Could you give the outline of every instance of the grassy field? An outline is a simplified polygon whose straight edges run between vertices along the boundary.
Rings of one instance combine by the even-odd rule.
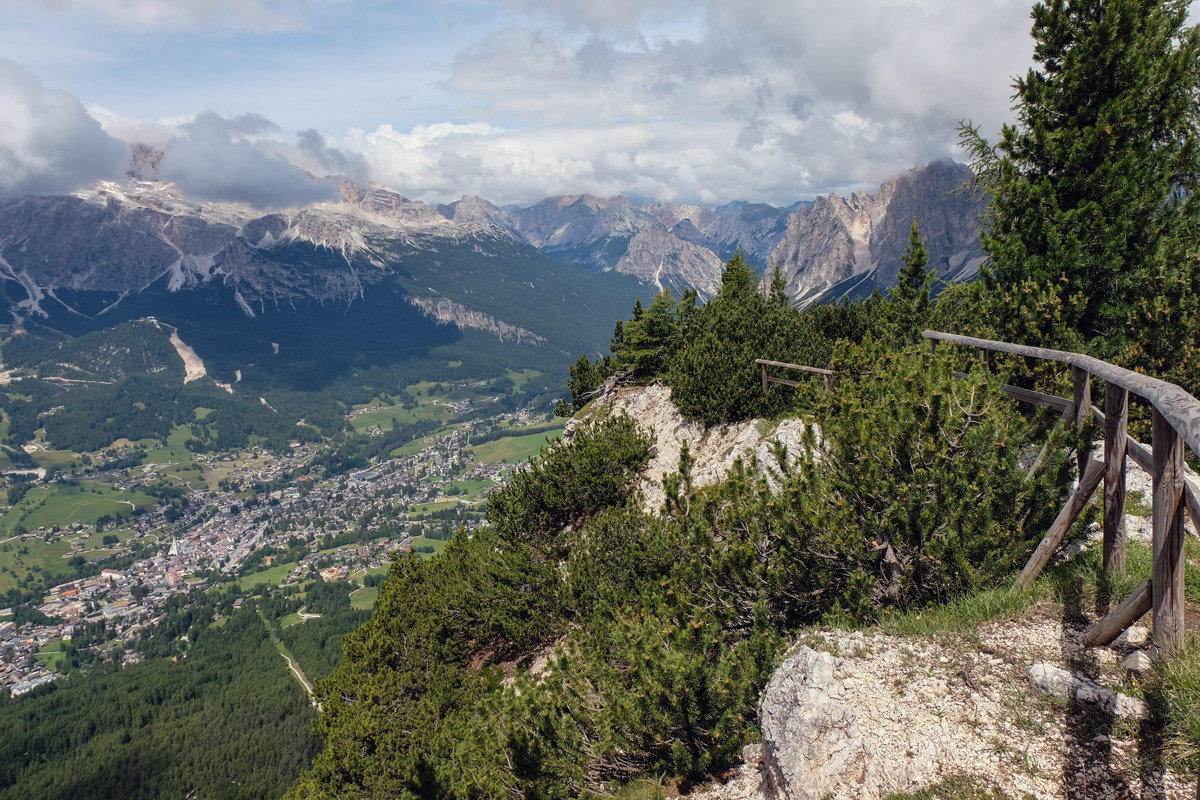
[[[49,470],[56,468],[61,469],[67,469],[77,462],[79,455],[75,452],[39,449],[30,454],[36,464]]]
[[[236,582],[241,589],[248,590],[260,583],[265,583],[269,585],[281,585],[299,563],[298,560],[272,566],[264,570],[237,578]]]
[[[495,485],[494,481],[486,479],[475,479],[467,481],[453,481],[450,487],[456,490],[465,490],[463,494],[455,495],[460,501],[472,501],[477,500],[480,494],[485,488]]]
[[[357,406],[355,410],[369,409],[352,417],[352,424],[356,432],[360,433],[377,426],[385,430],[390,429],[393,417],[400,425],[423,420],[449,421],[455,415],[444,404],[446,398],[445,394],[431,396],[426,393],[435,385],[430,383],[423,383],[413,386],[407,387],[409,392],[414,395],[417,404],[415,408],[407,409],[395,398],[388,396],[381,397],[367,404]]]
[[[452,507],[460,502],[459,498],[447,497],[434,502],[427,503],[413,504],[410,507],[410,513],[415,514],[427,514],[431,512],[444,510]]]
[[[506,376],[513,381],[516,391],[521,391],[530,379],[541,374],[539,371],[528,369],[518,372],[509,369]]]
[[[188,485],[193,488],[203,488],[207,485],[203,467],[197,462],[194,454],[186,448],[185,443],[192,435],[189,428],[177,426],[172,430],[165,443],[160,443],[155,440],[142,440],[142,444],[146,445],[149,450],[144,461],[145,464],[162,465],[157,472],[172,481]]]
[[[389,454],[390,457],[401,457],[413,455],[431,444],[433,440],[443,436],[449,431],[454,430],[459,426],[450,426],[436,431],[425,437],[420,438],[392,450]]]
[[[64,642],[60,639],[56,639],[48,642],[39,650],[35,657],[49,669],[56,672],[66,657],[64,653]]]
[[[418,553],[423,558],[428,558],[441,553],[447,544],[444,540],[432,539],[422,536],[413,539],[412,544],[414,551],[421,547],[433,547],[433,553]]]
[[[32,539],[22,542],[14,540],[0,544],[0,594],[17,587],[19,581],[32,571],[52,576],[73,572],[64,556],[71,551],[71,542],[65,538],[52,544],[48,544],[40,539]]]
[[[546,442],[547,437],[553,439],[561,434],[562,428],[558,427],[553,430],[537,433],[506,437],[471,447],[476,455],[477,460],[483,463],[520,463],[538,454]]]
[[[127,541],[137,533],[131,525],[97,533],[92,526],[101,516],[128,517],[134,509],[152,507],[156,499],[142,493],[121,491],[99,481],[86,481],[77,485],[51,484],[31,488],[23,499],[0,517],[0,539],[9,539],[0,544],[0,593],[16,587],[29,573],[40,573],[53,577],[73,572],[66,557],[76,552],[84,558],[94,558],[111,554],[117,549],[103,542],[104,536],[115,535],[120,543]],[[38,529],[63,528],[54,542],[46,542],[48,534]],[[78,531],[68,530],[76,521],[88,526]],[[25,541],[20,541],[17,532],[22,527],[28,535]],[[81,545],[82,551],[75,551],[75,544]]]
[[[390,429],[393,419],[402,424],[425,420],[448,422],[456,416],[446,405],[451,402],[467,400],[476,405],[485,404],[502,392],[489,385],[474,387],[440,385],[426,381],[406,387],[406,391],[416,399],[416,408],[405,409],[398,398],[386,395],[377,398],[369,403],[358,406],[354,409],[361,412],[352,418],[352,424],[356,432],[360,433],[377,426],[384,430]],[[519,372],[509,370],[507,374],[518,390],[531,378],[540,374],[532,369]]]
[[[132,527],[123,527],[101,531],[96,531],[89,529],[81,532],[87,536],[81,540],[85,551],[106,549],[110,546],[104,544],[104,537],[115,535],[120,543],[124,543],[134,536],[137,530]]]
[[[264,455],[254,458],[242,453],[228,461],[222,460],[212,460],[205,463],[203,470],[204,480],[210,490],[217,490],[222,479],[233,476],[241,476],[262,466],[269,460]],[[253,495],[250,491],[241,495],[243,499]]]
[[[368,610],[372,608],[379,593],[379,587],[364,587],[350,594],[351,606],[356,609]]]
[[[102,516],[122,517],[129,516],[135,508],[150,508],[156,503],[155,499],[140,492],[119,490],[99,481],[85,481],[75,485],[53,484],[37,486],[29,490],[24,498],[0,517],[0,536],[12,536],[20,525],[32,533],[40,527],[66,527],[76,522],[93,524]]]

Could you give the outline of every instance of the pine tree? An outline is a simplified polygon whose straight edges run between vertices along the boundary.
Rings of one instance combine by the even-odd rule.
[[[976,158],[976,172],[993,196],[982,244],[990,260],[985,276],[999,335],[1072,346],[1091,340],[1103,356],[1117,349],[1126,333],[1137,340],[1139,330],[1125,331],[1131,308],[1157,292],[1155,277],[1161,269],[1173,270],[1200,227],[1200,199],[1196,198],[1200,171],[1200,39],[1196,28],[1185,28],[1187,0],[1052,0],[1033,9],[1034,67],[1015,84],[1017,122],[1005,127],[994,149],[969,123],[963,127],[963,142]],[[1036,297],[1043,310],[1031,316],[1029,297]]]
[[[612,347],[615,355],[613,367],[617,370],[632,370],[635,377],[652,377],[664,370],[670,356],[679,345],[681,332],[677,312],[677,305],[669,289],[662,289],[653,299],[648,309],[642,309],[639,299],[633,318],[624,324],[620,346],[614,339]]]
[[[786,342],[777,323],[777,316],[791,312],[790,307],[770,304],[759,290],[759,278],[738,252],[726,265],[718,295],[695,313],[677,355],[672,361],[666,380],[672,388],[672,398],[685,416],[711,425],[756,416],[767,416],[780,408],[781,394],[763,394],[755,358],[779,358],[779,350]]]
[[[928,252],[923,243],[917,222],[914,216],[908,244],[902,258],[904,266],[897,278],[897,285],[889,291],[892,334],[896,341],[911,342],[920,338],[920,333],[928,317],[932,284],[935,272],[927,268]]]

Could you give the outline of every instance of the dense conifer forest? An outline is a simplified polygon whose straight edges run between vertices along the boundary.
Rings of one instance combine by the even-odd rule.
[[[177,615],[154,638],[137,644],[154,658],[119,669],[110,663],[98,674],[74,677],[17,699],[0,698],[0,797],[142,798],[183,797],[236,798],[278,798],[295,775],[311,760],[321,745],[309,732],[314,712],[273,645],[258,614],[249,607],[224,618],[219,626],[209,624],[219,604],[203,605]],[[195,642],[171,658],[169,648],[182,631]]]

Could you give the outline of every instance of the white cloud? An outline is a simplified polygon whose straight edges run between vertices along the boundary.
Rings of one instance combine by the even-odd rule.
[[[369,166],[361,154],[355,153],[348,154],[328,144],[324,137],[313,128],[297,133],[297,142],[291,158],[292,162],[314,174],[324,176],[345,176],[362,186],[370,180]]]
[[[170,140],[182,134],[181,125],[187,123],[188,119],[149,121],[118,114],[100,105],[92,105],[87,108],[88,113],[97,120],[105,132],[112,136],[130,144],[140,143],[163,149]]]
[[[68,92],[47,88],[35,77],[11,62],[0,60],[0,107],[5,121],[0,126],[0,195],[68,193],[99,180],[120,179],[130,163],[130,153],[126,145],[105,133],[98,122],[88,114],[78,100]]]
[[[749,15],[743,2],[712,0],[692,8],[693,31],[672,37],[637,28],[678,8],[663,0],[650,3],[568,3],[538,6],[546,27],[510,27],[497,31],[457,53],[443,86],[464,100],[466,117],[495,122],[477,129],[458,125],[434,137],[435,126],[419,126],[404,134],[387,125],[370,134],[351,133],[343,145],[364,155],[375,177],[411,195],[436,200],[473,192],[500,202],[531,202],[553,192],[640,193],[659,199],[724,201],[739,198],[786,202],[819,194],[869,188],[917,163],[955,153],[958,120],[972,117],[990,132],[1007,118],[1011,79],[1031,61],[1026,0],[984,0],[969,4],[948,0],[914,0],[901,6],[870,0],[848,0],[834,4],[812,0],[761,0]],[[507,0],[510,5],[533,11],[527,0]]]
[[[205,167],[185,154],[232,158],[255,179],[266,174],[272,206],[311,189],[288,163],[314,173],[377,179],[412,197],[441,202],[471,192],[498,202],[532,203],[551,193],[629,194],[685,201],[722,202],[737,198],[783,203],[828,192],[867,189],[917,163],[955,153],[957,122],[970,117],[990,136],[1009,115],[1011,80],[1030,64],[1028,0],[838,0],[758,0],[751,11],[739,0],[562,0],[458,0],[417,10],[364,0],[37,0],[80,37],[76,16],[97,20],[87,9],[109,10],[116,22],[106,25],[114,71],[91,86],[92,113],[112,136],[162,145],[173,139],[175,175],[193,192],[244,197],[255,187],[221,163]],[[186,70],[159,70],[163,54],[185,41],[215,48],[238,41],[232,58]],[[183,131],[175,114],[198,108],[217,108],[224,115],[201,131]],[[287,26],[298,19],[311,26],[303,35],[249,36],[228,33]],[[138,90],[136,111],[158,123],[129,118],[114,85]],[[230,116],[230,108],[254,108],[266,117]],[[264,118],[285,121],[292,138]],[[138,42],[150,45],[142,64]],[[86,39],[101,48],[104,36]]]
[[[187,135],[170,140],[158,169],[160,176],[174,183],[183,194],[196,200],[242,202],[262,209],[283,208],[336,199],[336,190],[327,184],[317,183],[283,158],[269,156],[247,138],[276,131],[278,127],[260,115],[249,114],[228,118],[207,111],[182,127]]]

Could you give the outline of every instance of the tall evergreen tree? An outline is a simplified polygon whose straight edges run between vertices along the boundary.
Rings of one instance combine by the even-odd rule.
[[[1015,84],[1017,122],[1006,127],[994,148],[970,124],[963,127],[963,138],[993,199],[982,243],[990,261],[986,276],[1000,335],[1076,346],[1091,341],[1104,356],[1117,351],[1125,334],[1137,339],[1139,330],[1126,330],[1131,308],[1156,291],[1158,271],[1172,269],[1200,228],[1200,200],[1196,197],[1200,159],[1200,39],[1196,28],[1185,28],[1188,0],[1052,0],[1033,9],[1034,67]]]
[[[914,216],[908,244],[902,258],[904,265],[898,276],[896,286],[889,291],[891,325],[893,334],[897,341],[916,341],[929,315],[931,289],[935,272],[927,268],[928,262],[928,251],[924,245],[917,222]]]
[[[786,398],[780,393],[763,394],[756,358],[781,359],[788,339],[781,331],[780,318],[794,312],[779,292],[772,293],[774,301],[768,301],[759,289],[759,277],[738,252],[726,265],[720,289],[715,297],[695,313],[676,356],[671,362],[667,380],[672,389],[672,398],[685,416],[710,425],[758,416],[768,416],[781,409]]]
[[[636,377],[655,376],[664,369],[667,359],[679,345],[681,333],[677,312],[677,304],[669,289],[663,288],[653,299],[648,309],[642,309],[639,299],[632,319],[624,324],[621,345],[614,340],[612,347],[614,354],[614,369],[631,369]]]

